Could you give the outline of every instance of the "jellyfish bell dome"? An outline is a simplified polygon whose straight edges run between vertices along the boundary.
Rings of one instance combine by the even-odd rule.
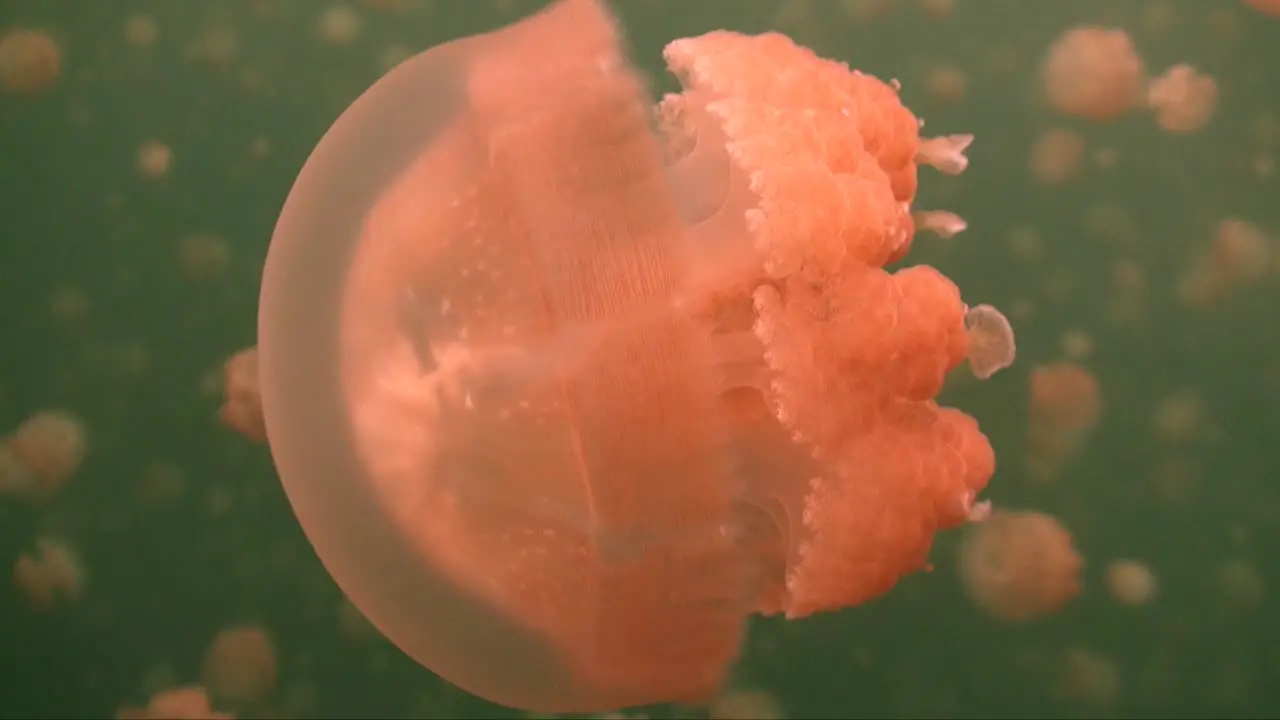
[[[259,309],[259,370],[267,440],[289,500],[317,554],[350,600],[400,649],[449,682],[497,704],[544,712],[585,712],[666,701],[700,702],[716,694],[741,648],[746,620],[753,612],[797,617],[865,602],[923,564],[934,531],[960,523],[994,469],[994,455],[970,417],[932,404],[946,372],[966,356],[965,310],[955,286],[931,268],[881,269],[910,247],[916,163],[959,169],[966,140],[920,140],[916,121],[887,84],[812,55],[779,34],[753,37],[723,32],[672,42],[665,57],[686,89],[653,105],[606,8],[598,0],[561,0],[512,26],[431,49],[403,63],[367,91],[336,121],[309,158],[286,201],[268,252]]]

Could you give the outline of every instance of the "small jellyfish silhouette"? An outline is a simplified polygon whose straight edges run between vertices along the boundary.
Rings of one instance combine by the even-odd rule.
[[[13,574],[14,583],[34,609],[42,611],[51,610],[61,602],[73,603],[79,600],[84,590],[85,581],[85,571],[77,553],[66,541],[52,537],[40,537],[35,541],[36,552],[21,555],[15,563]]]
[[[206,692],[201,686],[191,685],[162,691],[154,695],[145,708],[129,707],[120,709],[116,715],[117,720],[234,720],[234,715],[215,711]]]
[[[1033,511],[1010,511],[997,509],[983,522],[968,526],[960,550],[959,568],[964,589],[974,603],[994,618],[1011,622],[1022,622],[1056,612],[1080,592],[1079,576],[1083,563],[1073,546],[1070,534],[1054,517]]]
[[[277,677],[277,655],[274,643],[262,627],[255,625],[228,627],[218,633],[203,658],[201,669],[201,683],[218,702],[233,705],[246,705],[261,701],[275,689]]]
[[[969,349],[968,358],[971,370],[977,379],[987,379],[997,372],[1013,364],[1016,354],[1016,347],[1013,329],[1006,317],[997,309],[989,305],[980,305],[966,310],[965,321]]]
[[[257,347],[249,347],[238,352],[226,361],[223,371],[223,390],[225,398],[218,412],[219,419],[226,426],[257,442],[266,442],[266,434],[259,381]]]
[[[1202,130],[1209,122],[1216,111],[1218,103],[1218,88],[1214,78],[1200,73],[1188,64],[1179,64],[1170,68],[1148,84],[1146,103],[1152,108],[1159,126],[1168,133],[1193,133]]]
[[[62,72],[62,51],[56,40],[44,29],[10,29],[0,36],[0,89],[10,93],[34,95],[42,93],[55,85]]]
[[[1066,464],[1084,448],[1101,417],[1102,403],[1097,379],[1090,373],[1075,363],[1065,362],[1034,368],[1030,377],[1029,417],[1028,422],[1028,468],[1031,478],[1038,482],[1050,482],[1056,479]]]
[[[46,410],[32,414],[7,438],[0,441],[0,491],[37,503],[47,502],[57,495],[81,466],[87,451],[86,429],[77,415],[63,410]]]
[[[918,167],[961,173],[971,135],[925,138],[893,86],[817,55],[777,33],[752,36],[723,31],[672,41],[663,56],[682,87],[654,104],[624,52],[619,26],[601,1],[562,0],[504,29],[442,45],[401,63],[341,116],[303,167],[276,226],[263,276],[258,341],[263,412],[271,453],[298,519],[328,570],[359,611],[408,654],[450,682],[498,704],[543,712],[590,712],[665,701],[706,702],[720,694],[752,614],[810,615],[856,605],[888,592],[902,576],[924,567],[935,533],[965,523],[994,469],[994,452],[972,417],[933,402],[947,374],[970,354],[964,304],[954,283],[927,265],[885,271],[912,247]],[[956,232],[958,218],[940,215],[935,228]]]

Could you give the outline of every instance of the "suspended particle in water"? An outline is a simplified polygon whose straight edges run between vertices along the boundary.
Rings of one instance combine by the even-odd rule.
[[[123,28],[123,35],[127,44],[137,49],[148,49],[155,44],[159,36],[159,25],[154,16],[146,13],[135,13],[126,19]]]

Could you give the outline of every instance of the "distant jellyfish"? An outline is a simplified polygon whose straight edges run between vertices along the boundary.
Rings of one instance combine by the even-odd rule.
[[[1064,362],[1035,368],[1030,375],[1028,434],[1028,469],[1033,480],[1046,483],[1056,478],[1066,463],[1082,450],[1100,419],[1102,411],[1102,401],[1097,379],[1090,373],[1075,363]]]
[[[1256,564],[1250,560],[1238,557],[1227,560],[1218,568],[1216,578],[1218,587],[1224,598],[1233,609],[1252,609],[1261,604],[1265,594],[1265,582]]]
[[[709,720],[785,720],[786,716],[778,699],[770,692],[759,690],[730,690],[719,695],[711,704],[708,712]]]
[[[1149,567],[1142,563],[1134,560],[1115,560],[1108,564],[1106,571],[1107,587],[1113,598],[1123,604],[1133,606],[1147,605],[1154,600],[1157,592],[1157,580]]]
[[[49,89],[57,82],[62,70],[62,52],[58,44],[47,31],[35,29],[12,29],[0,36],[0,88],[9,93],[34,95]]]
[[[34,609],[42,611],[51,610],[60,603],[73,603],[79,600],[84,591],[85,572],[77,552],[65,541],[51,537],[41,537],[36,540],[34,553],[22,554],[16,561],[13,572],[13,582]]]
[[[941,66],[930,70],[925,79],[926,92],[931,101],[941,104],[957,104],[963,101],[966,95],[968,82],[967,77],[963,70],[953,66]]]
[[[1196,133],[1206,126],[1216,111],[1218,103],[1218,88],[1214,79],[1197,71],[1188,64],[1177,64],[1149,83],[1146,94],[1146,102],[1153,109],[1158,125],[1167,132],[1176,133]]]
[[[258,372],[257,348],[252,346],[238,352],[225,362],[223,374],[223,389],[225,400],[218,412],[218,417],[224,425],[257,442],[267,442]]]
[[[1073,131],[1055,128],[1040,133],[1033,142],[1029,160],[1029,168],[1033,179],[1041,184],[1054,186],[1064,184],[1079,176],[1083,163],[1085,148],[1085,143],[1082,137]]]
[[[1161,399],[1154,410],[1152,418],[1152,429],[1157,438],[1163,441],[1175,444],[1188,442],[1196,437],[1204,428],[1203,405],[1198,395],[1188,390],[1177,390]]]
[[[1041,69],[1043,86],[1051,107],[1061,114],[1096,121],[1112,120],[1132,108],[1138,99],[1144,77],[1144,63],[1137,53],[1127,32],[1120,29],[1091,26],[1076,26],[1064,32],[1049,47]]]
[[[172,164],[173,158],[172,150],[168,145],[158,140],[151,139],[141,143],[138,148],[136,162],[139,173],[146,179],[157,179],[167,175]]]
[[[152,47],[158,39],[159,33],[159,26],[154,16],[147,13],[135,13],[126,18],[123,29],[123,35],[127,44],[137,49],[146,49]]]
[[[1080,648],[1072,648],[1063,654],[1056,685],[1057,694],[1064,700],[1097,710],[1112,708],[1119,698],[1121,690],[1121,676],[1119,667],[1111,658],[1096,652]]]
[[[24,421],[0,446],[0,491],[38,502],[47,501],[60,492],[70,478],[81,466],[87,451],[86,429],[79,417],[70,412],[62,410],[46,410],[35,413]]]
[[[255,625],[230,627],[219,632],[204,656],[201,668],[201,683],[218,703],[236,706],[252,705],[263,700],[274,691],[277,682],[278,662],[274,643],[262,627]]]
[[[1209,305],[1236,290],[1257,282],[1269,271],[1273,256],[1272,241],[1266,232],[1252,222],[1240,218],[1230,217],[1222,220],[1215,226],[1209,246],[1195,257],[1180,281],[1178,288],[1179,298],[1188,305],[1197,306]]]
[[[1078,362],[1086,359],[1093,355],[1096,345],[1092,335],[1080,329],[1069,329],[1060,334],[1059,345],[1064,355],[1070,360]]]
[[[205,688],[195,685],[190,685],[162,691],[155,694],[144,708],[127,707],[118,710],[116,720],[234,720],[235,715],[214,711]]]
[[[349,5],[339,4],[326,8],[318,18],[317,32],[321,40],[327,43],[335,45],[348,45],[357,40],[361,33],[363,25],[363,21],[359,12]]]
[[[1058,611],[1080,593],[1080,573],[1083,562],[1073,546],[1071,535],[1054,517],[1033,511],[1012,511],[996,509],[984,522],[968,525],[960,547],[959,568],[964,590],[976,605],[994,618],[1010,622],[1026,621]]]
[[[198,233],[182,239],[179,248],[179,259],[181,268],[186,278],[194,283],[205,284],[220,280],[226,275],[231,263],[231,252],[229,244],[222,236],[214,233]]]
[[[1006,317],[1000,311],[989,305],[979,305],[968,309],[965,315],[965,324],[968,341],[968,360],[972,373],[979,379],[987,379],[997,372],[1012,365],[1016,356],[1016,347],[1013,329]]]

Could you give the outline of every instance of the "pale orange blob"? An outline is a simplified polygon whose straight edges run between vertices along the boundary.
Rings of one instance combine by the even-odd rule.
[[[1161,440],[1172,443],[1184,443],[1194,438],[1202,431],[1204,424],[1202,403],[1196,394],[1185,390],[1178,390],[1161,399],[1153,412],[1152,423],[1154,434]]]
[[[169,146],[157,140],[147,140],[140,144],[137,153],[137,167],[140,174],[147,179],[158,179],[168,174],[173,160],[173,153]]]
[[[262,701],[275,689],[277,678],[277,656],[274,644],[263,628],[255,625],[226,628],[219,632],[204,656],[201,668],[201,683],[220,704],[247,705]]]
[[[338,4],[329,7],[323,11],[319,17],[317,25],[317,33],[324,42],[336,45],[348,45],[356,41],[361,34],[363,27],[363,21],[359,12],[355,9],[348,5]]]
[[[54,538],[42,537],[37,539],[35,552],[21,555],[16,561],[13,573],[14,584],[34,609],[44,611],[51,610],[60,602],[74,603],[80,599],[85,585],[85,571],[77,553],[67,542]]]
[[[1093,651],[1080,648],[1072,648],[1064,653],[1057,682],[1057,692],[1064,699],[1098,711],[1112,708],[1120,697],[1122,682],[1120,670],[1115,661],[1106,656]]]
[[[1168,133],[1196,133],[1206,126],[1216,111],[1218,103],[1218,89],[1214,78],[1197,72],[1191,65],[1179,64],[1168,69],[1148,85],[1146,101],[1154,112],[1159,126]]]
[[[159,37],[159,25],[154,16],[147,13],[135,13],[126,19],[123,28],[123,35],[126,43],[136,48],[145,49],[152,47]]]
[[[0,442],[0,492],[16,495],[37,502],[46,502],[59,493],[81,465],[87,452],[86,430],[83,422],[74,414],[61,410],[46,410],[34,414],[28,418],[6,439]]]
[[[987,379],[1000,370],[1012,365],[1016,356],[1016,347],[1014,333],[1010,323],[1000,311],[989,305],[979,305],[968,310],[965,315],[965,324],[969,348],[968,359],[971,370],[977,379]]]
[[[207,693],[201,686],[190,685],[162,691],[152,697],[145,708],[121,708],[116,715],[117,720],[234,720],[235,715],[215,711],[212,707]]]
[[[994,618],[1011,622],[1022,622],[1056,612],[1079,594],[1081,586],[1079,577],[1083,562],[1073,546],[1071,535],[1055,518],[1038,512],[994,510],[985,521],[968,526],[960,550],[959,570],[965,591],[975,604]]]
[[[256,347],[249,347],[238,352],[226,361],[223,370],[223,384],[224,402],[218,411],[219,420],[228,427],[257,442],[266,442],[266,433],[259,379],[258,356]]]
[[[1249,7],[1271,16],[1280,17],[1280,0],[1243,0],[1244,4]]]
[[[1029,168],[1032,176],[1037,182],[1047,185],[1061,185],[1079,176],[1083,163],[1085,147],[1085,142],[1076,132],[1060,129],[1050,129],[1039,134],[1033,142],[1029,160]]]
[[[60,77],[62,68],[62,53],[58,44],[47,31],[35,29],[16,29],[5,32],[0,38],[0,90],[18,94],[38,94],[52,87]]]
[[[798,617],[865,603],[924,565],[936,532],[966,522],[994,469],[994,453],[971,417],[933,403],[948,372],[969,354],[964,305],[957,287],[933,268],[882,269],[910,251],[918,168],[960,173],[972,135],[925,138],[894,87],[799,47],[783,35],[717,32],[669,43],[663,55],[684,89],[653,106],[624,53],[618,26],[599,1],[563,0],[508,28],[444,45],[403,62],[344,113],[312,155],[289,196],[267,255],[259,315],[260,376],[267,435],[285,490],[318,555],[355,606],[407,653],[444,678],[495,703],[548,712],[586,712],[661,701],[705,702],[718,695],[753,612]]]
[[[179,260],[184,276],[194,283],[210,283],[223,279],[231,264],[231,250],[226,240],[217,234],[209,233],[200,233],[183,238],[179,247]]]
[[[1041,69],[1042,84],[1051,107],[1059,113],[1095,121],[1107,121],[1124,114],[1138,100],[1145,74],[1143,61],[1138,55],[1129,36],[1124,30],[1091,26],[1076,26],[1064,32],[1049,48]]]
[[[956,9],[959,0],[920,0],[922,10],[927,17],[934,20],[942,20],[949,19]]]
[[[1092,336],[1083,330],[1071,329],[1063,332],[1060,337],[1059,344],[1064,355],[1072,361],[1082,361],[1092,356],[1095,349],[1095,342]]]
[[[709,720],[785,720],[786,716],[778,699],[770,692],[758,690],[732,690],[719,695],[711,704],[708,710]]]
[[[1195,258],[1182,278],[1178,288],[1179,297],[1185,303],[1195,306],[1209,305],[1238,288],[1252,284],[1264,277],[1270,267],[1272,256],[1272,241],[1265,231],[1253,223],[1239,218],[1225,218],[1215,226],[1209,247]]]
[[[1265,595],[1265,582],[1255,563],[1250,560],[1242,558],[1233,558],[1223,563],[1217,570],[1217,584],[1225,599],[1235,609],[1251,609],[1260,605]]]
[[[1132,560],[1114,560],[1108,566],[1106,572],[1107,586],[1112,597],[1122,604],[1134,606],[1147,605],[1155,599],[1158,587],[1156,577],[1145,564]]]
[[[964,100],[967,92],[967,74],[962,70],[952,66],[943,66],[932,69],[927,75],[926,84],[928,95],[931,101],[942,104],[958,104]]]
[[[1028,437],[1028,468],[1031,478],[1042,483],[1056,478],[1067,461],[1081,451],[1101,417],[1102,401],[1097,380],[1092,374],[1074,363],[1066,362],[1034,368],[1030,377]]]

